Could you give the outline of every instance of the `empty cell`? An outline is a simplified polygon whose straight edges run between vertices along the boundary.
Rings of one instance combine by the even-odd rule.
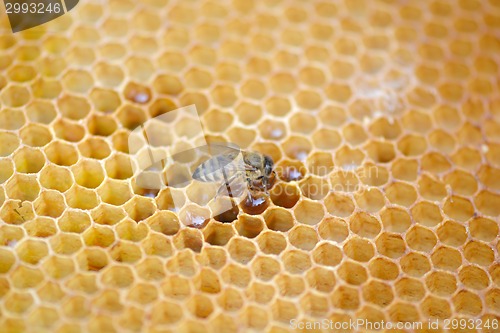
[[[424,227],[420,226],[415,226],[410,229],[406,235],[405,239],[409,247],[415,250],[430,253],[436,244],[437,240],[435,234],[430,230]]]
[[[65,194],[66,202],[69,207],[80,209],[87,210],[91,209],[95,207],[99,204],[99,200],[97,195],[94,191],[80,186],[75,184],[69,190],[64,193]]]
[[[122,103],[119,96],[117,92],[111,90],[100,88],[95,88],[89,93],[89,98],[96,110],[106,113],[110,113],[116,111]]]
[[[380,212],[380,217],[385,230],[391,232],[401,233],[406,231],[410,227],[411,223],[411,218],[407,211],[404,209],[396,207],[391,207],[385,208]],[[417,220],[414,216],[413,219]]]
[[[343,310],[356,310],[360,305],[358,290],[354,288],[345,286],[338,286],[334,291],[331,296],[332,305],[336,308]]]
[[[421,169],[429,172],[433,174],[437,174],[448,171],[451,165],[447,158],[439,153],[435,152],[425,154],[422,158],[421,163]]]
[[[438,206],[433,203],[426,201],[420,201],[414,205],[411,209],[411,214],[414,220],[418,223],[428,227],[433,227],[440,223],[443,218],[440,210]]]
[[[194,278],[194,285],[196,289],[204,293],[214,294],[218,294],[221,292],[221,288],[220,279],[216,272],[208,268],[200,269],[200,273]],[[230,296],[234,296],[236,298],[232,304],[235,305],[239,303],[242,299],[238,299],[239,294],[231,293],[231,289],[228,291],[226,290]],[[220,299],[229,303],[233,301],[229,299],[224,299],[224,296],[221,296]]]
[[[20,107],[25,105],[29,102],[31,98],[31,94],[27,88],[23,86],[11,85],[4,89],[3,89],[0,95],[0,99],[6,107]]]
[[[14,152],[18,147],[20,145],[20,141],[18,137],[13,133],[7,132],[2,132],[4,131],[0,132],[0,155],[1,157],[8,156]]]
[[[7,130],[16,130],[20,128],[25,124],[26,120],[24,115],[23,112],[10,109],[5,109],[1,111],[0,112],[0,128]]]
[[[360,285],[364,283],[368,279],[368,275],[366,269],[362,265],[349,261],[344,261],[338,268],[337,273],[339,277],[347,283],[353,285]]]
[[[137,303],[144,306],[150,304],[155,301],[158,297],[158,291],[155,285],[144,283],[139,283],[131,288],[127,294],[127,300]]]
[[[315,246],[319,239],[316,231],[312,228],[304,226],[298,226],[294,228],[289,232],[289,239],[291,244],[296,247],[303,250],[312,250]]]
[[[381,257],[373,259],[369,263],[369,268],[370,274],[374,277],[384,280],[395,280],[399,275],[399,266],[392,261]]]
[[[91,218],[87,213],[75,210],[66,210],[62,216],[58,220],[58,225],[60,230],[65,232],[80,233],[84,232],[88,228],[90,227],[91,223]]]
[[[350,218],[349,225],[351,231],[357,234],[362,237],[373,238],[379,234],[381,230],[380,222],[373,216],[369,214],[362,212],[358,212]]]
[[[478,177],[482,184],[493,190],[500,190],[500,169],[492,167],[488,165],[483,165],[480,169],[478,173]]]
[[[187,248],[192,250],[195,252],[200,252],[203,246],[203,235],[198,229],[183,229],[177,232],[174,237],[173,241],[176,248],[181,249]]]
[[[344,244],[343,249],[345,254],[352,259],[361,262],[368,262],[374,255],[374,248],[371,242],[365,239],[355,236],[351,238]]]
[[[116,225],[115,230],[119,238],[123,240],[129,240],[134,242],[138,242],[145,238],[148,234],[149,230],[146,225],[142,223],[140,224],[128,218],[127,218],[120,222]],[[102,233],[110,229],[102,229]]]
[[[27,289],[34,288],[42,283],[44,279],[44,276],[40,269],[28,267],[24,265],[20,264],[9,274],[11,283],[13,287],[21,289]]]
[[[380,117],[373,121],[370,126],[369,129],[372,135],[389,140],[398,138],[401,134],[402,130],[399,122],[395,121],[390,121],[384,117]]]
[[[74,264],[72,259],[58,256],[50,256],[43,260],[42,268],[47,275],[53,279],[62,279],[70,275],[74,272]]]
[[[253,273],[254,273],[255,277],[263,281],[269,281],[273,279],[282,269],[280,262],[273,258],[266,256],[257,256],[253,261],[251,265]],[[286,270],[291,270],[286,265],[294,265],[293,267],[295,268],[295,264],[291,264],[288,262],[284,262]],[[287,256],[286,252],[284,256]]]
[[[315,117],[307,113],[303,112],[298,112],[291,117],[289,121],[289,125],[292,132],[303,134],[310,134],[315,130],[317,126],[317,122]]]
[[[326,196],[327,196],[330,191],[330,185],[326,179],[315,176],[310,176],[300,181],[299,185],[302,192],[307,198],[314,200],[322,200]],[[299,205],[305,202],[311,202],[311,205],[316,205],[312,201],[308,200],[306,201],[302,201]]]
[[[232,225],[218,222],[212,222],[205,227],[203,231],[205,241],[212,245],[218,245],[222,246],[228,243],[233,236],[235,236],[235,231]]]
[[[268,325],[269,317],[266,311],[254,305],[250,305],[242,312],[242,319],[246,326],[252,329],[261,330],[265,328]]]
[[[387,257],[395,259],[401,257],[406,251],[406,245],[401,235],[397,234],[387,233],[382,233],[376,240],[377,249],[379,253]]]
[[[464,226],[456,222],[450,221],[446,221],[438,227],[437,232],[440,241],[445,244],[454,247],[458,247],[464,243],[467,238],[467,234],[466,230]]]
[[[294,224],[294,220],[292,214],[288,210],[278,207],[274,207],[267,210],[264,214],[264,219],[268,228],[275,231],[280,231],[285,232],[292,228]]]
[[[457,282],[455,276],[449,273],[439,271],[435,271],[426,276],[425,281],[427,287],[429,291],[438,296],[444,297],[449,296],[453,294],[457,288]]]
[[[335,130],[323,128],[315,131],[312,136],[313,143],[315,147],[320,149],[329,150],[337,148],[342,142],[341,135]]]
[[[0,183],[4,183],[6,181],[11,177],[14,172],[14,164],[11,159],[6,159],[2,158],[1,160],[0,158]]]
[[[123,127],[127,129],[132,130],[139,126],[144,124],[147,120],[147,116],[145,112],[140,108],[129,104],[125,104],[120,106],[116,116]]]
[[[291,75],[287,73],[281,72],[282,73],[277,73],[270,77],[270,86],[273,91],[274,92],[280,94],[288,94],[293,92],[296,88],[297,82],[296,83],[296,78]]]
[[[4,302],[5,309],[9,312],[15,314],[22,314],[26,312],[32,306],[33,302],[33,297],[29,293],[25,292],[11,292],[5,297]]]
[[[489,266],[495,259],[495,255],[493,249],[485,243],[478,241],[469,241],[465,246],[463,250],[464,257],[470,262],[478,265],[485,266]]]
[[[257,217],[253,217],[249,215],[240,214],[236,222],[235,223],[235,227],[237,231],[241,236],[249,238],[254,238],[260,234],[264,227],[264,223],[261,218]]]
[[[461,266],[462,262],[462,257],[461,253],[457,250],[450,247],[442,246],[433,251],[431,258],[433,263],[436,268],[447,270],[453,272]]]
[[[38,182],[35,176],[31,175],[19,174],[15,174],[6,182],[5,187],[6,192],[7,196],[11,199],[15,199],[23,201],[34,201],[38,196],[40,191],[40,187]]]
[[[146,258],[140,262],[136,266],[136,272],[139,277],[144,280],[149,281],[159,281],[164,279],[165,275],[164,266],[162,262],[159,258]]]
[[[41,124],[29,124],[25,126],[20,130],[19,135],[23,143],[28,146],[35,147],[42,147],[49,143],[52,139],[52,134],[48,128]]]
[[[406,301],[413,302],[417,302],[421,300],[425,296],[426,292],[425,288],[422,282],[418,279],[408,277],[404,277],[395,283],[395,288],[397,296]]]
[[[466,198],[461,197],[453,195],[445,201],[443,208],[444,213],[451,218],[456,220],[460,222],[465,222],[474,215],[474,209],[470,201]]]
[[[82,70],[71,70],[66,72],[62,79],[62,84],[63,82],[65,88],[73,92],[78,93],[87,93],[94,84],[92,76],[88,73]]]
[[[275,320],[280,321],[284,323],[289,323],[293,319],[297,317],[298,313],[297,308],[294,303],[285,300],[277,299],[271,306],[271,311],[272,315]]]
[[[490,242],[497,238],[499,231],[499,227],[497,223],[492,220],[482,217],[477,217],[469,221],[469,231],[472,237],[473,237],[486,242]]]
[[[53,128],[55,133],[57,137],[63,140],[71,142],[76,142],[81,141],[84,137],[86,131],[84,127],[74,122],[61,118],[53,124]]]
[[[324,204],[328,212],[333,215],[339,217],[349,217],[353,212],[355,208],[355,205],[353,201],[350,196],[334,192],[330,192],[324,200]]]
[[[368,156],[376,163],[387,163],[393,160],[396,156],[394,148],[392,144],[388,142],[370,141],[363,147],[366,151]]]
[[[126,202],[132,197],[132,193],[130,188],[128,184],[122,181],[118,180],[107,179],[98,187],[97,192],[102,201],[111,205],[120,206]]]
[[[93,135],[100,136],[110,136],[115,132],[117,128],[117,124],[116,120],[112,117],[107,115],[92,114],[87,120],[87,128],[89,133]],[[95,147],[101,149],[105,151],[97,151],[92,153],[96,156],[101,156],[105,154],[107,149],[109,152],[109,148],[103,147]],[[93,139],[87,139],[88,141]],[[108,153],[106,156],[110,154]]]
[[[301,309],[308,315],[319,318],[323,318],[328,312],[329,307],[328,300],[326,297],[316,295],[312,293],[308,293],[301,298],[300,303]]]
[[[45,153],[50,162],[62,166],[69,166],[74,164],[79,160],[78,152],[74,146],[68,143],[65,143],[61,141],[53,141],[46,146],[44,148]]]
[[[420,194],[426,199],[433,201],[439,201],[446,197],[448,193],[448,191],[445,184],[435,178],[432,178],[427,175],[423,175],[418,181],[418,185],[420,190]]]
[[[411,206],[415,202],[417,198],[417,193],[415,189],[412,185],[402,182],[395,182],[387,186],[385,190],[387,197],[392,203],[407,207]]]
[[[500,195],[494,193],[486,190],[482,190],[476,197],[475,195],[474,201],[479,211],[488,216],[494,217],[499,216],[500,212]]]
[[[356,168],[362,165],[365,157],[364,153],[359,149],[352,149],[348,146],[344,146],[338,150],[335,154],[334,161],[335,165],[343,169],[342,171],[344,172],[356,170]]]
[[[463,147],[456,150],[451,157],[452,161],[457,165],[466,169],[473,171],[478,167],[481,162],[481,156],[478,150],[467,147]]]
[[[439,298],[432,296],[427,296],[423,301],[420,306],[421,310],[426,317],[430,318],[434,318],[443,320],[451,317],[451,310],[450,305],[447,300]]]
[[[320,267],[315,267],[311,269],[306,273],[306,279],[308,283],[309,287],[310,287],[320,292],[329,293],[332,291],[336,283],[335,276],[333,272],[327,269]]]
[[[247,240],[243,238],[232,238],[228,245],[228,250],[230,255],[232,259],[242,264],[245,264],[252,260],[256,253],[256,248],[253,242]]]
[[[120,85],[124,78],[124,74],[122,70],[119,66],[112,65],[104,62],[96,64],[95,71],[96,79],[105,87],[114,88]]]
[[[294,214],[298,222],[309,225],[315,225],[319,223],[322,219],[324,215],[323,207],[320,203],[305,199],[298,203],[294,210]]]
[[[363,299],[370,303],[374,304],[380,307],[385,307],[389,305],[393,301],[394,297],[393,292],[391,286],[382,282],[376,281],[371,281],[362,287],[362,293]]]
[[[237,287],[243,288],[247,287],[251,280],[251,274],[250,270],[244,267],[234,264],[229,264],[223,268],[221,274],[222,278],[225,282],[225,283],[233,285]]]
[[[307,138],[299,136],[289,136],[283,143],[283,150],[287,156],[292,159],[301,161],[305,161],[312,149],[311,142]]]
[[[339,218],[332,217],[328,217],[323,219],[319,225],[318,230],[320,237],[326,240],[331,240],[337,242],[341,242],[346,239],[349,233],[347,223],[343,220]]]
[[[357,168],[356,173],[357,176],[361,182],[368,186],[381,186],[387,183],[389,179],[389,174],[388,170],[384,167],[379,165],[376,165],[370,162],[366,162],[362,167]]]
[[[56,226],[54,222],[51,218],[37,217],[26,223],[24,227],[28,235],[38,238],[43,238],[50,237],[56,234],[57,230]]]
[[[51,190],[41,192],[40,196],[34,201],[34,206],[36,213],[40,216],[44,216],[56,218],[62,214],[66,208],[66,204],[64,200],[64,196],[58,192]]]
[[[150,234],[142,241],[142,245],[144,252],[148,255],[154,255],[162,257],[168,257],[172,255],[173,249],[172,245],[170,240],[165,237],[165,236],[152,233],[148,233]]]
[[[408,181],[412,181],[417,178],[418,168],[418,161],[414,159],[406,159],[398,158],[393,162],[392,167],[392,172],[393,176],[397,179]]]
[[[175,235],[179,231],[180,227],[180,223],[177,216],[173,213],[169,211],[158,211],[147,219],[146,222],[152,230],[161,233],[165,235]],[[122,216],[121,214],[118,216]],[[108,207],[111,208],[111,206]]]
[[[82,119],[86,117],[90,111],[90,105],[87,100],[81,97],[72,95],[64,95],[57,100],[57,106],[63,117],[73,120],[78,120]]]
[[[313,251],[312,255],[314,262],[320,265],[329,266],[337,266],[341,262],[343,255],[341,250],[336,246],[329,243],[322,243],[316,247]]]

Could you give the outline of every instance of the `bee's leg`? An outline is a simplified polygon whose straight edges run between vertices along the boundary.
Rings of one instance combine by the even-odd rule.
[[[225,193],[226,193],[231,197],[233,197],[233,194],[231,188],[231,184],[237,179],[238,175],[239,174],[236,174],[229,178],[226,177],[225,172],[224,174],[225,180],[224,182],[219,188],[216,194],[216,198],[221,195]],[[223,191],[226,190],[226,192]]]

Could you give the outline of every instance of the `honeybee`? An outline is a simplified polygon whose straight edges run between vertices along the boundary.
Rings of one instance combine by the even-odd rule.
[[[207,147],[214,154],[210,158],[199,165],[192,174],[193,179],[203,182],[217,182],[222,183],[217,192],[217,196],[225,192],[231,196],[239,196],[244,192],[245,188],[253,192],[257,191],[267,193],[272,186],[272,182],[274,173],[273,169],[274,163],[271,157],[257,152],[247,151],[241,150],[235,146],[224,145],[220,144],[212,144]]]

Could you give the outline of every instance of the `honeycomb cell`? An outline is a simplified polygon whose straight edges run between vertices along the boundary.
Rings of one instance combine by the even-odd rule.
[[[314,262],[320,265],[329,266],[337,266],[341,261],[343,256],[341,250],[337,246],[327,243],[322,243],[314,249],[312,254]]]
[[[486,242],[490,242],[494,240],[494,239],[498,237],[499,228],[497,224],[493,221],[489,219],[482,217],[477,217],[469,221],[469,231],[472,237],[473,237]]]
[[[416,301],[420,301],[424,297],[425,293],[425,289],[423,284],[420,280],[412,278],[406,277],[397,281],[395,285],[395,290],[397,295],[402,299],[409,302]]]
[[[422,276],[431,269],[431,266],[428,258],[424,255],[414,252],[410,252],[400,259],[401,267],[402,271],[406,273],[411,276],[418,277]]]
[[[282,268],[279,262],[271,257],[257,256],[252,263],[252,270],[257,278],[263,281],[267,281],[271,280],[280,272]],[[295,263],[290,263],[295,259],[291,258],[292,254],[285,254],[289,260],[286,262],[284,262],[285,266],[285,269],[289,270],[295,269],[300,270],[300,267],[296,267]]]

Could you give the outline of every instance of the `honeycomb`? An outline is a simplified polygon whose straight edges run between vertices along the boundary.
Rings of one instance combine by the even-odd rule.
[[[139,0],[82,1],[73,11],[41,27],[12,35],[6,16],[1,16],[0,53],[0,332],[294,332],[291,322],[311,325],[325,319],[338,323],[362,319],[368,322],[427,322],[431,320],[473,319],[484,322],[500,319],[500,244],[498,240],[500,208],[500,1],[496,0],[338,0],[230,0]],[[185,187],[150,191],[136,185],[127,137],[135,127],[175,109],[194,104],[200,116],[208,142],[232,142],[244,149],[268,154],[276,163],[277,182],[260,204],[251,203],[221,216],[211,216],[210,198],[193,183]],[[452,332],[499,332],[497,326],[456,329]],[[354,332],[366,329],[334,328],[325,331]],[[182,210],[177,210],[172,198],[186,202]],[[429,332],[427,328],[385,331]]]

